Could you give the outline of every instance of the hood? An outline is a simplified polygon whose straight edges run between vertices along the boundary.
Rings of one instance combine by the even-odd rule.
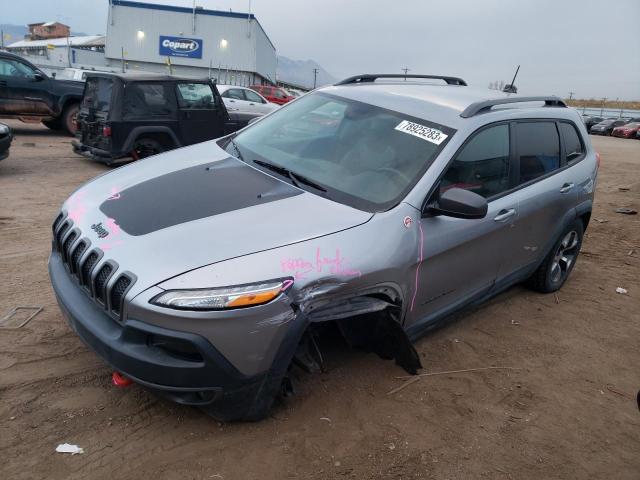
[[[104,259],[116,262],[119,269],[133,273],[137,278],[134,294],[172,277],[206,265],[323,236],[353,227],[368,221],[373,215],[302,190],[230,156],[212,141],[180,149],[140,161],[102,176],[80,188],[65,202],[63,209],[81,232],[77,238],[85,238],[104,252]]]

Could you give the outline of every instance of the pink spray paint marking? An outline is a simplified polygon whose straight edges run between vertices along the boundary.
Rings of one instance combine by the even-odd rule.
[[[118,187],[111,187],[111,195],[106,199],[109,200],[116,200],[121,198],[121,189]]]
[[[118,225],[113,218],[107,218],[104,222],[105,226],[109,231],[110,240],[102,243],[101,242],[100,247],[105,251],[110,250],[125,243],[118,238],[121,234],[121,229]]]
[[[416,269],[415,282],[414,292],[411,303],[410,311],[413,311],[415,301],[417,294],[419,283],[419,274],[420,268],[423,262],[423,256],[424,238],[422,226],[421,222],[418,222],[420,234],[420,252],[419,261],[418,265]]]
[[[68,217],[74,221],[74,223],[79,223],[87,212],[87,209],[84,202],[84,197],[86,196],[86,192],[78,192],[70,197],[68,202],[69,206],[69,210]]]
[[[336,275],[347,276],[361,276],[361,271],[352,269],[347,266],[348,260],[342,256],[339,247],[335,252],[335,256],[330,257],[322,256],[320,247],[317,247],[314,261],[301,258],[288,258],[281,260],[281,271],[287,273],[292,273],[295,279],[307,279],[306,275],[314,270],[318,273],[325,271],[325,267],[329,269],[329,273]]]
[[[290,279],[288,279],[284,281],[280,291],[284,291],[294,284],[294,281]]]

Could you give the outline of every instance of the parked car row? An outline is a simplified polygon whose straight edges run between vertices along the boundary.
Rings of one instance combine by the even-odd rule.
[[[631,118],[627,117],[617,118],[605,118],[594,116],[583,115],[582,118],[588,132],[594,135],[601,135],[614,136],[626,138],[639,138],[638,133],[640,122],[640,118]]]

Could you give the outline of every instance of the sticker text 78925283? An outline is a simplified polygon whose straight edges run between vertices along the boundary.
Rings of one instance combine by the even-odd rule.
[[[398,124],[394,129],[417,137],[435,144],[440,145],[448,136],[441,131],[430,127],[425,126],[405,120]]]

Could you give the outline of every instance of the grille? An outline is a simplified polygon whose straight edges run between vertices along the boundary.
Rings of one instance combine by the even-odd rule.
[[[79,261],[82,255],[87,248],[87,243],[83,240],[76,246],[70,259],[70,270],[74,273],[79,272]]]
[[[63,213],[60,213],[56,218],[52,226],[52,229],[55,234],[55,231],[64,217]]]
[[[114,268],[109,264],[105,264],[99,271],[96,277],[94,286],[95,290],[96,299],[105,304],[105,286]]]
[[[99,254],[95,251],[92,251],[89,255],[82,266],[81,273],[81,282],[84,286],[88,287],[90,286],[91,274],[99,258]]]
[[[112,311],[116,314],[120,316],[122,301],[125,293],[131,284],[132,282],[130,278],[123,275],[118,278],[111,290],[110,297],[110,303]]]
[[[70,250],[73,243],[77,237],[77,232],[73,232],[68,235],[68,236],[64,242],[62,250],[63,258],[68,259],[69,259],[70,255]]]
[[[69,229],[71,225],[71,224],[68,220],[61,228],[58,232],[56,239],[58,250],[61,250],[62,238],[63,240],[64,236]]]
[[[86,238],[82,238],[82,234],[74,224],[72,220],[60,213],[53,222],[52,226],[54,242],[54,249],[60,253],[62,261],[72,276],[76,277],[78,281],[85,291],[101,308],[105,308],[112,317],[118,319],[122,316],[124,298],[126,293],[136,281],[135,275],[126,271],[119,276],[111,288],[107,288],[110,278],[118,271],[119,267],[114,261],[110,260],[102,263],[103,253],[99,248],[91,248],[91,242]],[[97,266],[99,269],[94,277]]]

